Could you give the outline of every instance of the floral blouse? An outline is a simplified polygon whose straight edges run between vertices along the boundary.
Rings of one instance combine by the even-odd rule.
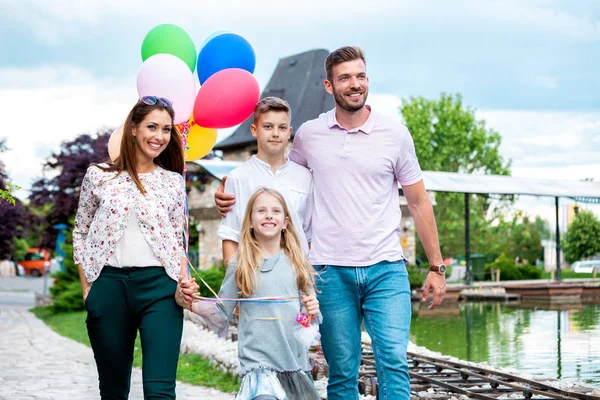
[[[83,180],[73,234],[74,260],[76,264],[82,264],[84,273],[89,282],[96,280],[126,228],[131,213],[136,211],[142,234],[172,279],[178,280],[181,268],[180,257],[186,256],[183,244],[183,228],[186,196],[183,178],[180,174],[157,167],[153,172],[137,174],[147,193],[143,196],[127,171],[117,176],[117,172],[105,172],[94,166],[90,166]]]

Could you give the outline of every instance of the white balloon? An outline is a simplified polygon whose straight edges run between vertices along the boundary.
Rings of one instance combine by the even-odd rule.
[[[137,76],[137,89],[139,97],[149,96],[162,97],[166,98],[172,102],[175,114],[174,123],[177,124],[185,122],[189,119],[192,114],[196,96],[196,79],[186,63],[179,58],[170,54],[157,54],[148,58],[141,66]]]

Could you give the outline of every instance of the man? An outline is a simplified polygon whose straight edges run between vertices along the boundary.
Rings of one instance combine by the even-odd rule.
[[[440,252],[436,225],[431,203],[425,189],[412,138],[405,126],[374,111],[366,104],[369,82],[364,54],[359,47],[343,47],[332,52],[325,61],[327,77],[324,83],[326,91],[335,97],[335,109],[303,124],[297,131],[289,158],[313,172],[314,202],[312,225],[312,245],[309,257],[317,272],[318,298],[323,316],[321,328],[321,342],[329,367],[328,400],[358,399],[358,372],[361,356],[361,326],[363,322],[371,338],[377,369],[380,399],[410,399],[410,383],[406,354],[410,327],[411,309],[408,277],[400,244],[400,210],[397,184],[401,185],[418,233],[431,265],[424,287],[423,302],[433,290],[433,298],[429,309],[442,303],[445,293],[445,268]],[[232,197],[221,190],[215,196],[221,212],[226,212],[233,203]]]

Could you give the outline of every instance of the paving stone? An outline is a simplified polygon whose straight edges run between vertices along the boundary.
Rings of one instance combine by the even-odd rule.
[[[14,304],[0,304],[0,400],[62,400],[66,399],[89,400],[99,400],[97,372],[91,348],[59,335],[28,311],[29,306]],[[177,382],[177,395],[178,399],[211,400],[232,400],[234,395],[220,392],[216,390]],[[135,368],[132,374],[132,384],[129,400],[143,400],[141,369]]]

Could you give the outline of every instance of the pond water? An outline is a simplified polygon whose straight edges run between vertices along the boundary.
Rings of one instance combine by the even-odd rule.
[[[434,310],[427,310],[424,306],[414,303],[411,330],[411,342],[440,353],[475,362],[485,362],[498,367],[511,367],[528,374],[559,379],[563,381],[581,381],[593,386],[600,386],[600,304],[573,304],[567,305],[539,304],[529,304],[518,302],[501,303],[461,302],[447,305]]]

